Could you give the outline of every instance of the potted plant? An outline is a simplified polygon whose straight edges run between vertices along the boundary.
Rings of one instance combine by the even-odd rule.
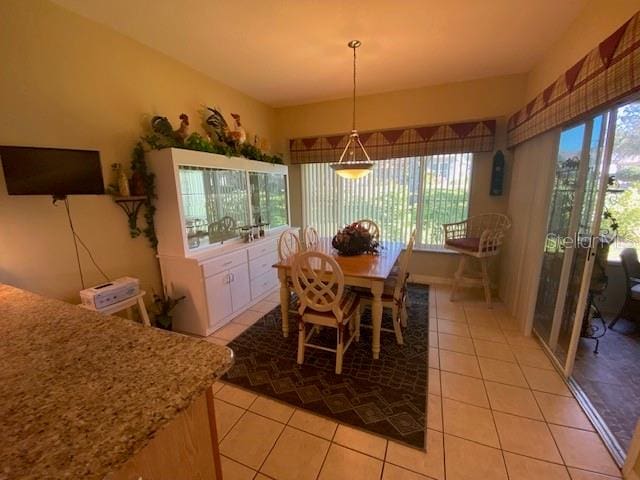
[[[175,299],[168,295],[161,296],[154,293],[153,297],[153,301],[155,309],[155,325],[159,328],[167,330],[172,330],[172,311],[178,304],[186,298],[185,295]]]

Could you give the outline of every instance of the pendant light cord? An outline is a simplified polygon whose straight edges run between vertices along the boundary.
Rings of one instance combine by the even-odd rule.
[[[356,131],[356,53],[357,45],[353,47],[353,122],[352,131]]]

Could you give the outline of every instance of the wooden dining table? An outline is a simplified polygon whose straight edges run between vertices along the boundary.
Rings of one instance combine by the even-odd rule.
[[[362,287],[370,290],[373,298],[372,303],[372,328],[373,332],[372,347],[373,358],[378,360],[380,351],[380,340],[383,308],[382,303],[382,296],[385,281],[389,278],[393,267],[397,261],[404,246],[402,243],[392,242],[385,242],[379,254],[366,254],[351,256],[339,255],[337,251],[332,247],[330,238],[320,238],[317,244],[309,250],[319,251],[335,259],[343,272],[346,286]],[[288,280],[291,275],[291,269],[294,257],[292,256],[273,265],[277,269],[280,283],[280,297],[283,335],[287,337],[289,333],[289,318],[290,284]]]

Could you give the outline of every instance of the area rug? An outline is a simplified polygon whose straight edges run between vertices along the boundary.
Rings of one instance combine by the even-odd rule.
[[[373,361],[371,353],[371,329],[362,328],[360,341],[351,345],[344,355],[342,375],[335,375],[335,357],[333,353],[311,348],[306,348],[304,365],[296,364],[297,346],[297,318],[290,314],[289,338],[282,337],[280,307],[273,309],[228,345],[235,353],[235,363],[223,380],[238,386],[366,431],[424,450],[425,442],[428,360],[428,286],[411,284],[409,288],[408,327],[404,331],[404,346],[396,345],[394,333],[382,332],[380,359]],[[313,337],[313,342],[335,347],[335,329],[326,328]],[[392,328],[391,313],[385,309],[383,316],[383,327]],[[362,316],[362,324],[371,324],[370,310],[366,309]]]

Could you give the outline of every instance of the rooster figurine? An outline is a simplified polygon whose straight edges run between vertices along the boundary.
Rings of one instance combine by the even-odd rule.
[[[180,127],[174,131],[172,126],[167,117],[158,116],[154,116],[151,121],[152,130],[157,134],[173,140],[181,145],[188,136],[189,119],[187,115],[183,113],[179,117],[181,121]]]
[[[238,144],[242,144],[246,142],[247,136],[246,132],[240,121],[240,115],[235,113],[231,113],[235,123],[234,130],[230,132],[231,135]]]
[[[212,140],[216,140],[220,143],[228,143],[229,127],[221,112],[217,108],[206,107],[210,114],[205,119],[206,130]]]

